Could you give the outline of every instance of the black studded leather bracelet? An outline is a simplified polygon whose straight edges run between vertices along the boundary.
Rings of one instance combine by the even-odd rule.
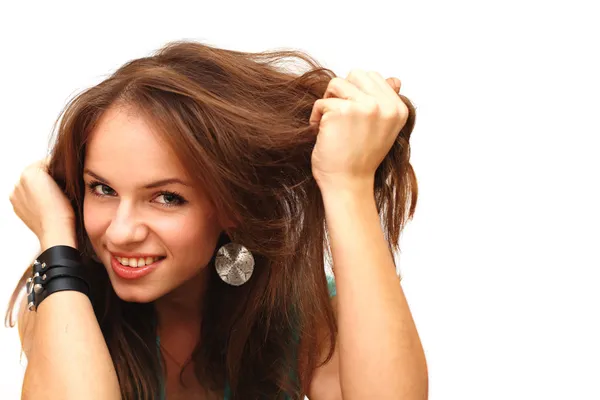
[[[69,246],[60,245],[51,247],[38,256],[32,265],[32,273],[31,277],[27,279],[26,286],[28,301],[28,309],[31,311],[36,311],[40,303],[47,297],[53,293],[66,290],[73,290],[81,292],[89,296],[89,279],[86,268],[82,265],[81,255],[77,249]]]

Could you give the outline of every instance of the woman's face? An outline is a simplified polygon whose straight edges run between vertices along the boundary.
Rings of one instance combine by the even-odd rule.
[[[197,275],[210,260],[222,229],[217,220],[214,206],[198,188],[193,187],[188,175],[171,150],[159,141],[146,122],[123,108],[112,108],[106,111],[92,134],[88,143],[84,166],[84,179],[86,186],[84,201],[84,225],[94,250],[106,268],[112,284],[118,296],[125,301],[138,302],[151,302],[170,292]],[[155,257],[165,257],[157,262]]]

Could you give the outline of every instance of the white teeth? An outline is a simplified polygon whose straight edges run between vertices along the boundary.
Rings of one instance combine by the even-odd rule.
[[[131,258],[115,257],[122,265],[126,266],[135,267],[135,268],[145,266],[153,263],[157,261],[163,257],[150,257],[135,259],[137,258]]]

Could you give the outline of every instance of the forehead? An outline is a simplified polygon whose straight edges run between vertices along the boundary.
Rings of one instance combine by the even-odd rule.
[[[85,167],[93,169],[104,176],[108,176],[121,178],[125,174],[129,176],[152,177],[161,177],[169,174],[179,178],[187,176],[186,172],[172,149],[160,140],[159,134],[154,131],[149,123],[130,109],[112,107],[105,112],[91,134],[87,146],[85,160]]]

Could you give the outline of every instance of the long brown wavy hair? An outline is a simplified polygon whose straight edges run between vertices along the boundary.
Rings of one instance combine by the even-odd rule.
[[[149,56],[127,62],[99,84],[76,95],[59,115],[54,127],[56,135],[48,171],[70,200],[75,211],[78,247],[84,255],[84,262],[94,275],[91,297],[95,312],[115,366],[123,399],[152,399],[159,393],[163,372],[156,344],[155,310],[152,304],[127,303],[118,298],[113,290],[104,267],[93,261],[93,251],[83,225],[83,169],[86,147],[90,134],[109,106],[131,106],[151,123],[174,150],[199,187],[205,187],[219,214],[235,221],[237,227],[221,236],[217,247],[229,240],[243,244],[254,253],[256,264],[254,274],[248,283],[239,287],[230,286],[220,281],[213,267],[204,307],[200,340],[192,356],[198,381],[207,389],[222,392],[227,381],[234,399],[280,398],[285,394],[296,400],[307,394],[315,368],[330,359],[335,347],[337,327],[328,292],[324,264],[331,259],[321,193],[311,172],[311,156],[318,132],[308,124],[314,101],[323,97],[330,79],[337,75],[300,50],[280,50],[252,53],[222,49],[191,41],[175,41],[167,44]],[[411,165],[409,139],[415,123],[415,109],[407,98],[399,95],[409,109],[409,118],[375,175],[375,198],[390,251],[397,251],[401,229],[413,215],[417,198],[417,182]],[[6,324],[13,327],[15,306],[29,272],[28,268],[14,291],[6,315]],[[306,69],[296,73],[283,66],[284,61],[303,62]],[[329,349],[326,359],[322,357],[323,348]]]

